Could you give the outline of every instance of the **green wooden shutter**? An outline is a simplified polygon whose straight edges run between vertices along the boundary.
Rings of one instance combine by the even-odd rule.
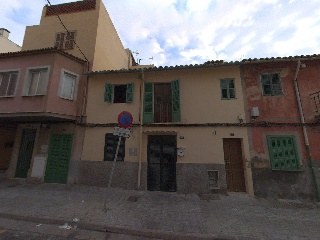
[[[271,163],[272,170],[292,171],[301,170],[298,156],[297,151],[296,144],[294,136],[267,136],[268,146]]]
[[[133,95],[134,87],[134,83],[129,83],[127,84],[126,95],[126,103],[130,103],[133,102]]]
[[[172,96],[172,122],[180,122],[181,120],[180,102],[180,81],[181,80],[177,79],[171,82]]]
[[[144,109],[143,116],[143,122],[146,123],[151,123],[154,121],[153,110],[153,93],[154,88],[153,83],[144,82],[144,102],[143,111]]]
[[[107,84],[106,82],[105,87],[104,102],[111,103],[112,101],[113,92],[113,88],[112,84],[108,83]]]

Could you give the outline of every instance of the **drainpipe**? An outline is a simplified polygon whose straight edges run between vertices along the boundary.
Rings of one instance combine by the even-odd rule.
[[[139,131],[139,159],[138,172],[138,176],[137,189],[140,190],[141,184],[141,178],[142,160],[142,144],[143,126],[143,101],[144,83],[144,72],[142,68],[141,72],[140,85],[140,98],[139,117],[139,124],[140,122]]]
[[[312,175],[316,192],[317,200],[319,203],[320,199],[320,195],[318,187],[318,185],[314,169],[312,156],[311,155],[310,147],[309,143],[308,136],[305,124],[305,120],[302,105],[299,91],[298,82],[298,78],[297,80],[298,75],[301,65],[301,61],[299,60],[298,59],[297,66],[294,78],[294,84],[297,101],[300,114],[300,117],[302,125],[304,138],[306,148],[308,156],[309,163],[310,169],[311,167]]]

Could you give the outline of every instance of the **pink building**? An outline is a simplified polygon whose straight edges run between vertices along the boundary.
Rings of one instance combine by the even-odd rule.
[[[320,55],[297,57],[247,60],[243,61],[241,69],[245,92],[247,115],[247,121],[252,123],[248,129],[254,187],[255,195],[265,197],[294,198],[312,198],[319,197],[319,191],[316,183],[320,181],[320,153],[319,149],[320,141],[320,126],[316,119],[319,115],[320,87],[319,79],[320,75]],[[301,104],[301,111],[298,109]]]
[[[81,74],[87,70],[86,62],[63,51],[51,48],[45,49],[0,54],[0,124],[1,128],[0,147],[0,170],[6,170],[7,177],[27,178],[31,180],[66,183],[67,180],[72,181],[72,166],[70,169],[68,164],[81,159],[79,154],[82,138],[80,129],[76,123],[81,123],[84,106],[84,93],[86,78]]]

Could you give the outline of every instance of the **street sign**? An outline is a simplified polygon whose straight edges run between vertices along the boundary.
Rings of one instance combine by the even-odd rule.
[[[114,159],[111,171],[109,178],[108,187],[110,188],[113,176],[115,165],[121,142],[121,137],[124,137],[129,138],[130,136],[130,129],[127,129],[132,125],[133,119],[132,114],[126,111],[122,111],[118,116],[118,122],[120,126],[121,127],[116,127],[115,126],[113,135],[118,136],[119,136],[118,142]]]
[[[130,136],[130,129],[126,129],[118,127],[115,127],[114,130],[113,135],[121,137],[129,138]]]
[[[121,112],[118,116],[118,122],[121,127],[125,129],[131,126],[133,121],[133,118],[131,113],[126,111]]]

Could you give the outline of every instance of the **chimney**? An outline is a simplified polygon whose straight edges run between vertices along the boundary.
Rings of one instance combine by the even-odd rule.
[[[9,36],[10,31],[4,28],[0,28],[0,36],[2,36],[6,38],[10,37]]]

